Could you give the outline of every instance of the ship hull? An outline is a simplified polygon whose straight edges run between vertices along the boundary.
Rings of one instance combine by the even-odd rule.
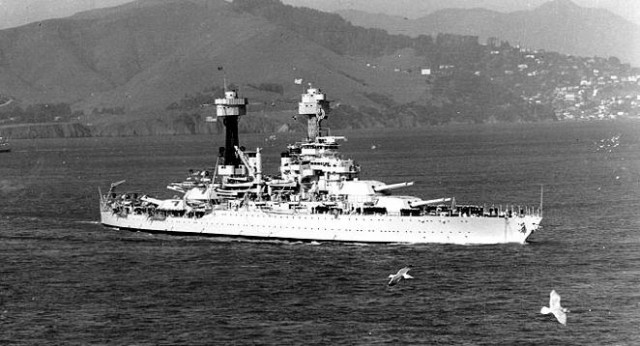
[[[132,214],[122,215],[103,209],[101,213],[101,223],[107,227],[156,233],[160,232],[164,233],[209,236],[236,237],[309,241],[324,241],[378,243],[435,243],[458,244],[488,244],[525,243],[527,239],[537,228],[541,217],[528,215],[521,217],[470,217],[418,216],[406,217],[379,215],[349,215],[281,213],[274,213],[257,210],[215,210],[200,218],[174,217],[168,216],[162,220],[156,220],[144,214]]]

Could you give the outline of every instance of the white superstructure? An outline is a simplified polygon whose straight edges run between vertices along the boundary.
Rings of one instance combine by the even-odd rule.
[[[338,141],[345,138],[323,134],[321,123],[330,112],[329,102],[319,89],[309,88],[299,105],[299,114],[308,116],[308,131],[306,140],[289,145],[282,154],[278,175],[271,176],[262,171],[261,151],[249,152],[238,146],[237,117],[246,114],[246,99],[238,98],[236,92],[227,92],[224,99],[216,100],[219,118],[224,120],[227,131],[225,148],[221,148],[217,167],[211,171],[206,170],[193,172],[182,182],[170,184],[168,188],[183,193],[182,198],[165,200],[131,194],[117,194],[113,191],[121,182],[114,184],[106,195],[101,196],[101,221],[105,226],[142,231],[290,240],[362,242],[483,244],[522,243],[537,229],[542,218],[540,209],[533,208],[456,205],[454,197],[425,200],[419,197],[390,194],[394,190],[412,186],[413,182],[388,184],[374,180],[362,180],[358,178],[360,167],[353,160],[341,157]]]

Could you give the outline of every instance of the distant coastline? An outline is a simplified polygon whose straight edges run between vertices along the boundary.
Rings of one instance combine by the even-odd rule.
[[[146,121],[101,125],[84,124],[77,122],[55,123],[32,123],[4,125],[0,126],[0,136],[13,139],[68,138],[95,137],[139,137],[219,134],[221,133],[215,125],[205,124],[201,126],[188,126],[179,122],[173,123]],[[409,128],[417,130],[436,127],[443,128],[451,128],[483,125],[488,127],[501,126],[509,127],[514,126],[518,127],[528,124],[533,126],[537,124],[552,123],[552,121],[539,121],[540,122],[488,122],[481,124],[475,124],[452,122],[446,124],[405,127],[400,124],[397,126],[380,128],[376,127],[341,128],[333,127],[332,131],[344,132],[361,131],[384,131],[405,130]],[[241,133],[250,134],[305,133],[301,130],[288,124],[284,124],[277,128],[272,126],[244,128]],[[553,121],[558,124],[583,123],[638,122],[640,117],[626,117],[617,119],[591,120],[565,120]]]

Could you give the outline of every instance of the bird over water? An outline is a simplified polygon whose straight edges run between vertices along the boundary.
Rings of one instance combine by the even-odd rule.
[[[566,325],[566,321],[567,317],[566,312],[570,312],[561,306],[560,301],[561,299],[559,294],[553,289],[550,293],[550,298],[549,307],[542,307],[540,312],[543,314],[547,314],[551,313],[555,316],[559,323]]]
[[[389,279],[388,286],[393,286],[397,284],[401,281],[405,279],[413,279],[413,277],[406,273],[413,267],[410,265],[401,269],[395,274],[391,274],[389,275]]]

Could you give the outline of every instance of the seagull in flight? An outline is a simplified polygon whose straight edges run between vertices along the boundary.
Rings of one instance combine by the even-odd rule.
[[[393,286],[397,284],[404,279],[413,279],[413,277],[406,273],[413,267],[410,265],[401,269],[395,274],[391,274],[389,275],[389,279],[388,286]]]
[[[552,313],[556,318],[561,325],[566,325],[566,320],[567,318],[566,313],[570,311],[565,308],[561,307],[560,301],[561,299],[559,294],[553,289],[550,293],[550,298],[549,307],[542,307],[541,312],[543,314],[547,314]]]

